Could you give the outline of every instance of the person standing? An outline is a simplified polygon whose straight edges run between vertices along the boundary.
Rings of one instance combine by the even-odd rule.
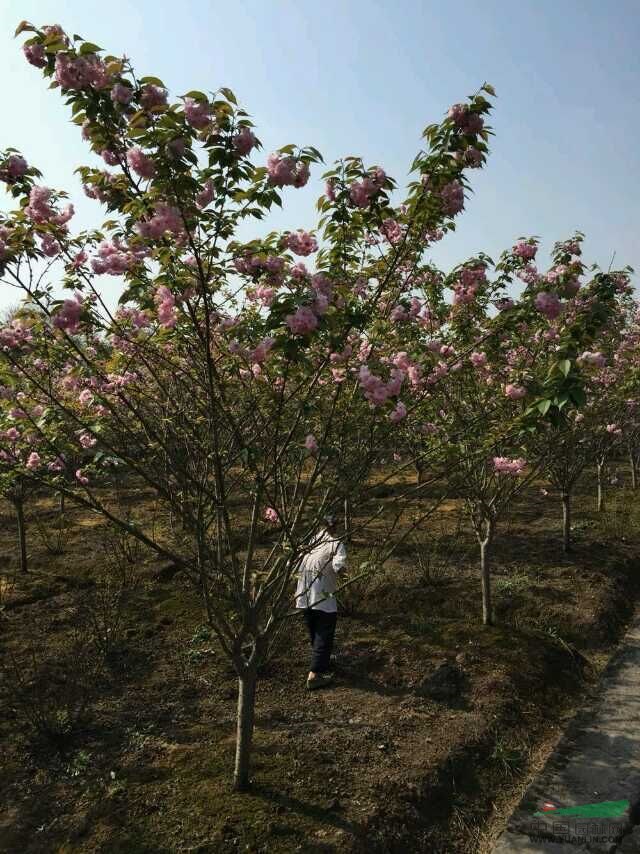
[[[336,575],[344,569],[347,555],[345,545],[338,538],[336,519],[333,515],[328,515],[323,518],[324,525],[312,543],[309,551],[302,557],[298,569],[298,582],[296,592],[296,607],[302,611],[309,634],[312,650],[311,665],[306,684],[307,689],[314,690],[330,683],[333,675],[329,672],[337,619],[336,584]]]

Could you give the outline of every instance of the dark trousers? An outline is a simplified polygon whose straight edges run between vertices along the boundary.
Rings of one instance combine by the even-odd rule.
[[[307,626],[312,647],[312,656],[310,672],[321,673],[326,672],[330,666],[330,657],[332,652],[337,618],[337,613],[328,613],[319,609],[307,608],[304,612],[304,618]]]

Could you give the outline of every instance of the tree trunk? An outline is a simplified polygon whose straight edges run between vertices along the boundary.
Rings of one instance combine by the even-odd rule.
[[[563,551],[566,555],[571,549],[571,497],[570,493],[564,492],[561,497],[562,501],[563,515]]]
[[[25,524],[23,503],[21,499],[18,499],[13,501],[16,512],[20,557],[20,570],[25,574],[28,570],[28,565],[26,539],[26,528]]]
[[[239,678],[238,700],[237,707],[237,724],[236,747],[234,774],[234,789],[240,792],[248,790],[250,783],[249,776],[255,713],[255,698],[257,678],[256,668],[246,670]]]
[[[344,520],[345,538],[345,542],[349,543],[350,539],[351,523],[351,503],[350,499],[347,495],[344,499]]]
[[[631,476],[631,487],[634,492],[637,488],[637,467],[635,454],[632,448],[629,451],[630,474]]]
[[[604,465],[602,462],[598,462],[597,467],[597,512],[602,512],[604,508],[603,479],[604,469]]]
[[[417,462],[415,463],[416,475],[416,485],[420,485],[424,482],[426,469],[421,463]]]
[[[491,586],[490,561],[490,550],[493,539],[494,529],[494,525],[493,521],[486,521],[485,536],[480,542],[482,595],[483,625],[493,625]]]

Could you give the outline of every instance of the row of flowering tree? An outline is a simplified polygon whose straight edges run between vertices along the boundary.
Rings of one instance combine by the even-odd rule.
[[[137,75],[129,60],[105,55],[99,47],[52,25],[38,29],[23,22],[25,56],[60,91],[89,147],[109,168],[78,167],[86,194],[107,209],[107,220],[97,229],[72,233],[73,206],[65,194],[42,185],[40,173],[18,152],[7,148],[0,158],[0,174],[17,205],[0,223],[0,268],[3,284],[21,289],[25,306],[0,333],[3,358],[1,462],[6,481],[47,487],[102,515],[179,568],[198,587],[209,622],[239,678],[234,786],[248,787],[258,668],[272,653],[290,611],[292,578],[325,512],[349,498],[351,534],[367,535],[372,527],[386,556],[408,532],[399,522],[404,508],[422,498],[425,478],[398,491],[392,506],[374,504],[371,475],[397,446],[403,449],[384,470],[389,480],[409,466],[465,496],[480,544],[484,622],[491,622],[489,552],[498,519],[516,493],[544,464],[546,453],[531,453],[530,438],[557,429],[564,416],[581,408],[591,373],[584,356],[618,312],[627,285],[623,274],[597,274],[581,288],[562,273],[539,275],[531,266],[536,244],[523,240],[496,265],[484,255],[445,275],[424,263],[424,251],[448,232],[464,206],[469,171],[482,166],[488,152],[488,85],[426,130],[403,203],[391,204],[395,183],[381,167],[345,157],[326,173],[317,232],[287,231],[240,242],[237,230],[283,202],[286,188],[304,187],[322,157],[314,147],[286,146],[263,159],[253,125],[228,88],[206,93],[194,90],[173,101],[161,80]],[[181,531],[145,529],[115,502],[108,487],[124,473],[153,492]],[[100,277],[112,275],[124,282],[120,304],[114,311],[104,299]],[[506,296],[518,272],[527,284],[519,299]],[[423,503],[414,525],[424,524],[439,498]]]

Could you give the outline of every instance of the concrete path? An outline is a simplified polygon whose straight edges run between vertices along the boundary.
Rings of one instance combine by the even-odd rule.
[[[530,786],[493,850],[493,854],[576,854],[586,852],[601,854],[640,854],[640,823],[639,807],[640,801],[640,614],[639,612],[603,675],[598,698],[591,709],[579,714],[571,724],[544,768]],[[534,816],[547,800],[562,808],[604,802],[629,801],[629,806],[616,817],[565,816],[548,812],[541,816]]]

